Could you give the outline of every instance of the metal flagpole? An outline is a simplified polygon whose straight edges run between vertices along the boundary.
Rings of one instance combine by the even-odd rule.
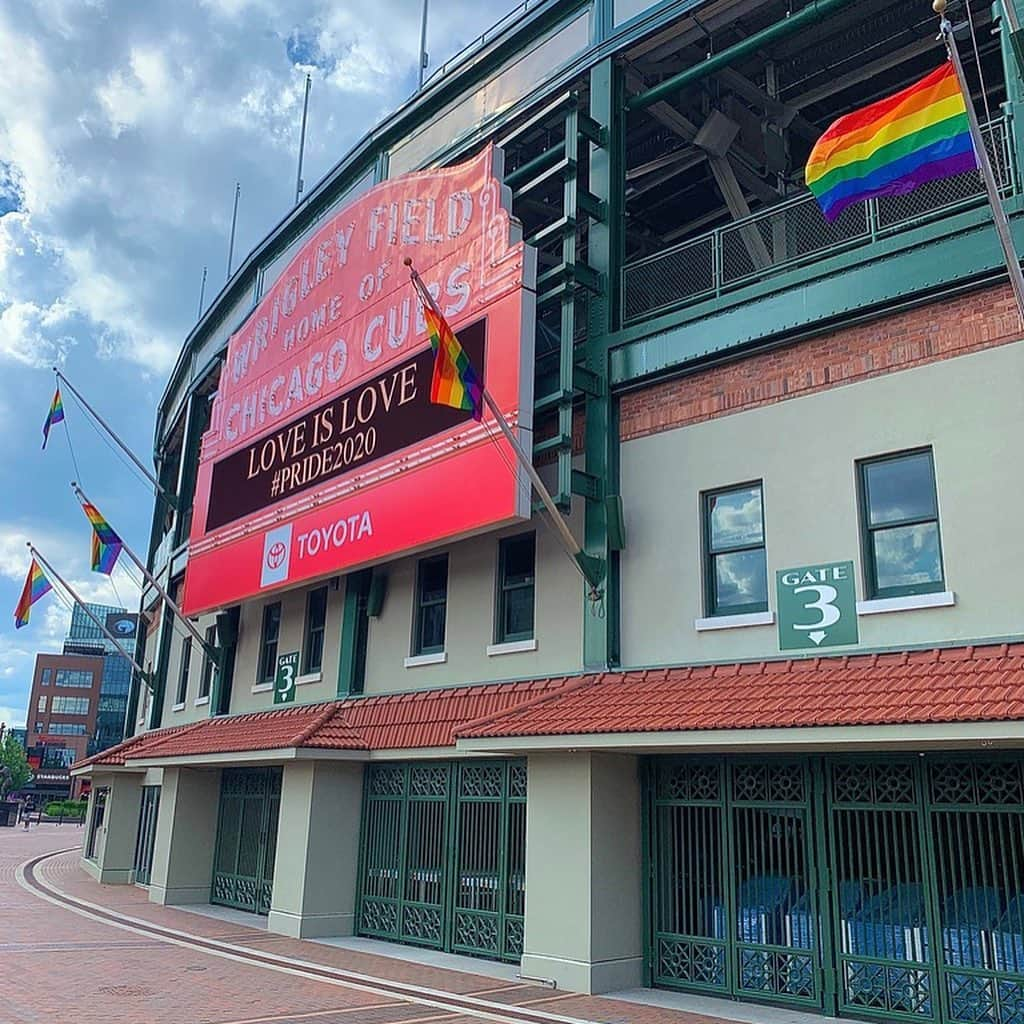
[[[420,47],[418,81],[418,90],[421,90],[424,82],[425,72],[428,62],[428,54],[426,49],[428,18],[428,6],[429,0],[423,0]]]
[[[300,134],[300,138],[296,184],[295,201],[297,206],[304,187],[302,176],[303,161],[309,99],[311,87],[311,76],[307,73],[305,80],[305,92]]]
[[[947,0],[933,0],[932,8],[940,17],[940,37],[945,43],[956,74],[965,103],[973,145],[988,196],[991,213],[1003,253],[1020,318],[1024,323],[1024,277],[1013,243],[1009,225],[996,182],[988,152],[985,146],[955,39],[952,25],[946,15]]]
[[[238,206],[240,194],[240,182],[236,182],[230,235],[229,242],[229,249],[227,265],[227,275],[226,279],[230,279],[233,259],[233,252],[237,219]]]
[[[56,376],[71,392],[82,405],[131,460],[134,464],[164,497],[168,501],[173,505],[175,500],[160,484],[157,480],[112,429],[84,398],[81,394],[57,367],[53,367]]]
[[[485,386],[482,390],[484,402],[494,417],[499,428],[513,449],[520,463],[526,471],[545,508],[548,512],[567,551],[579,567],[594,593],[598,591],[603,575],[598,569],[597,560],[586,554],[570,530],[554,502],[546,486],[533,465],[532,460],[508,425],[502,412]],[[424,303],[428,304],[437,316],[444,319],[442,312],[422,281],[410,258],[406,256],[404,263],[409,269],[414,286]]]
[[[197,320],[202,317],[208,268],[205,264],[202,271],[201,286],[199,296],[197,315]]]
[[[123,550],[140,571],[148,583],[156,589],[158,593],[172,613],[179,617],[193,638],[197,641],[204,653],[214,664],[215,668],[219,667],[219,658],[216,648],[209,644],[157,580],[148,570],[146,566],[122,538],[121,543]],[[72,481],[71,486],[80,503],[87,503],[92,504],[76,482]]]
[[[135,660],[121,645],[94,613],[88,607],[64,579],[58,574],[29,541],[27,545],[32,555],[42,566],[67,592],[117,650],[144,678],[148,678],[147,674]]]

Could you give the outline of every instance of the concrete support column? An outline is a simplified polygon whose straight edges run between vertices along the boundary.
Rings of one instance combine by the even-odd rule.
[[[318,761],[288,764],[284,766],[274,875],[272,905],[268,918],[268,930],[299,938],[351,935],[354,929],[363,768],[361,763]]]
[[[164,770],[154,850],[149,897],[152,902],[167,904],[208,903],[210,897],[218,815],[221,773],[219,769],[169,768]]]
[[[525,977],[554,980],[560,988],[591,994],[639,986],[643,979],[642,914],[641,795],[638,758],[613,754],[556,754],[530,755],[528,771],[525,938],[521,970]]]
[[[90,861],[83,856],[82,865],[89,874],[103,884],[128,884],[133,881],[134,859],[141,799],[142,774],[112,774],[93,778],[93,794],[102,788],[108,788],[103,824],[96,829],[95,858]],[[85,833],[87,841],[96,809],[94,796],[90,801],[90,806]]]

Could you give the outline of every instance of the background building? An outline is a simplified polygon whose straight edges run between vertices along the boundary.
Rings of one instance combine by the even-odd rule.
[[[69,771],[71,764],[120,743],[124,736],[124,718],[131,678],[131,667],[79,606],[75,606],[61,654],[37,654],[27,715],[26,740],[29,761],[35,775],[33,789],[43,799],[77,796],[83,787],[73,783]],[[124,609],[90,604],[89,608],[130,650],[134,643],[138,616]]]
[[[144,659],[154,678],[130,696],[131,738],[75,769],[95,785],[84,867],[101,881],[146,883],[155,902],[216,902],[267,915],[270,930],[303,936],[351,933],[521,963],[523,974],[586,992],[649,985],[875,1020],[1017,1024],[1024,999],[1024,644],[1018,599],[1022,334],[977,174],[971,172],[824,219],[801,179],[809,147],[833,117],[911,84],[943,60],[929,12],[896,2],[715,0],[694,5],[623,0],[547,0],[481,41],[366,137],[245,260],[186,340],[157,415],[157,471],[178,505],[154,510],[150,568],[192,610],[217,662],[166,615],[150,615]],[[241,485],[213,512],[214,480],[245,430],[272,458],[289,418],[273,410],[355,398],[340,353],[366,371],[353,388],[427,349],[396,268],[410,251],[466,339],[488,318],[483,369],[489,388],[517,388],[523,407],[509,413],[602,583],[596,600],[540,515],[468,522],[489,495],[491,462],[444,488],[433,461],[477,450],[473,425],[448,425],[440,455],[420,438],[354,470],[282,498],[280,475],[263,504]],[[1000,8],[973,4],[969,73],[1021,252],[1021,78]],[[345,517],[302,525],[347,501],[372,503],[380,472],[420,481],[404,501],[376,504],[373,540]],[[512,263],[523,330],[496,343],[488,288]],[[435,279],[432,252],[465,231],[467,275]],[[388,305],[355,322],[332,289]],[[464,528],[428,538],[421,520],[462,511]],[[466,226],[501,207],[482,258]],[[492,162],[476,189],[450,189],[476,160]],[[526,367],[493,362],[531,339]],[[238,554],[229,574],[203,569],[229,548]],[[212,604],[192,596],[218,586],[235,596]]]

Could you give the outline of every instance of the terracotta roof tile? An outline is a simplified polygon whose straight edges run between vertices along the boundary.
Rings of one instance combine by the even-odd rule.
[[[670,670],[662,675],[640,672],[611,676],[589,676],[589,685],[570,685],[546,697],[458,729],[458,737],[472,738],[783,727],[900,724],[1016,719],[1024,713],[1024,645],[995,644],[878,655],[857,655]]]

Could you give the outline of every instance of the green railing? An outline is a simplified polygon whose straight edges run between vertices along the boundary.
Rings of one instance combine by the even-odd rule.
[[[622,270],[621,295],[623,322],[627,325],[720,295],[787,270],[882,238],[979,202],[985,193],[978,171],[974,171],[928,183],[904,196],[886,197],[849,207],[832,224],[825,220],[813,196],[805,193],[629,264]],[[1005,195],[1018,191],[1006,118],[998,118],[982,128],[995,174]]]

